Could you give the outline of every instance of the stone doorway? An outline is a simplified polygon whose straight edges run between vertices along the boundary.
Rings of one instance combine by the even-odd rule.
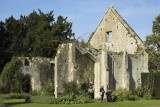
[[[31,83],[31,79],[30,75],[26,75],[23,77],[22,84],[22,88],[23,92],[28,93],[32,91]]]

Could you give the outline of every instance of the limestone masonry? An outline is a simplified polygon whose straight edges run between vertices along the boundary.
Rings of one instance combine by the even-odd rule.
[[[85,82],[89,82],[94,84],[94,97],[99,99],[99,90],[101,85],[108,86],[106,85],[110,84],[112,90],[120,88],[127,88],[128,90],[132,90],[137,87],[141,86],[141,72],[148,72],[148,55],[145,50],[143,42],[137,34],[133,30],[125,21],[114,8],[113,6],[110,6],[108,10],[105,14],[98,26],[91,36],[88,42],[89,47],[85,48],[73,42],[71,43],[60,44],[58,48],[57,53],[53,61],[48,59],[42,58],[36,59],[41,61],[48,60],[48,74],[49,72],[48,78],[54,78],[55,86],[55,96],[58,97],[63,91],[62,86],[63,82],[69,82],[73,81],[77,83]],[[29,58],[30,65],[25,66],[25,63],[21,68],[23,73],[31,75],[31,80],[32,90],[39,90],[41,87],[41,76],[37,71],[38,67],[37,63],[32,62]],[[26,58],[21,58],[21,61],[24,62]]]

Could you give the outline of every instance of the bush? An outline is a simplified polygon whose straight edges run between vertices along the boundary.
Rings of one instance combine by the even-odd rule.
[[[26,98],[31,96],[31,94],[25,93],[21,93],[21,97],[22,99],[26,99]]]
[[[151,100],[152,99],[152,95],[149,93],[145,93],[143,98],[146,100]]]
[[[128,99],[132,92],[127,90],[128,89],[121,89],[120,87],[120,89],[113,91],[111,95],[112,96],[112,100],[115,101],[119,101],[128,100]]]
[[[1,96],[0,98],[0,107],[5,107],[4,103],[3,102]]]
[[[56,98],[53,96],[31,96],[26,98],[25,102],[30,103],[37,103],[50,104],[56,104],[55,101],[56,103]]]
[[[36,96],[38,95],[38,91],[34,90],[31,92],[31,95]]]
[[[44,82],[43,86],[40,90],[40,91],[37,92],[37,95],[44,96],[54,96],[54,79],[51,79],[46,82]],[[36,93],[35,92],[35,94],[36,94]]]
[[[10,94],[4,94],[2,95],[1,96],[2,100],[6,100],[11,99],[11,98]]]
[[[93,98],[92,100],[90,96],[86,96],[80,95],[75,97],[77,98],[75,100],[77,105],[78,104],[91,103],[92,103],[94,102]]]
[[[142,73],[141,76],[142,83],[142,87],[145,93],[143,93],[148,95],[145,95],[145,97],[149,95],[147,94],[149,94],[156,98],[156,99],[160,99],[160,73]]]
[[[137,96],[142,98],[144,93],[144,90],[140,87],[136,88],[133,92],[132,91],[133,95],[137,95]]]
[[[129,100],[135,101],[140,99],[139,98],[137,95],[129,95],[128,101]]]
[[[66,95],[62,97],[57,98],[57,103],[60,104],[75,104],[76,102],[75,101],[75,97],[72,93],[71,95]]]
[[[6,92],[6,93],[15,92],[20,92],[23,90],[20,88],[22,84],[22,77],[23,77],[19,70],[20,60],[18,58],[14,57],[13,57],[11,61],[5,65],[5,66],[1,74],[0,79],[0,90]]]
[[[70,83],[63,83],[63,87],[64,91],[63,93],[64,95],[75,94],[75,95],[78,94],[78,88],[77,84],[73,82],[68,82]]]
[[[68,104],[76,103],[81,104],[94,102],[95,101],[91,99],[94,94],[92,92],[88,92],[89,88],[89,84],[87,83],[83,83],[79,85],[78,85],[73,82],[68,82],[70,83],[64,83],[63,86],[64,91],[63,95],[66,95],[64,96],[59,98],[60,101],[59,102],[63,104],[67,103]],[[70,100],[67,99],[69,98]]]
[[[75,104],[76,103],[72,96],[68,95],[62,97],[56,98],[53,96],[31,96],[27,98],[26,97],[26,102],[31,103],[37,103],[52,104]]]
[[[3,100],[14,99],[25,99],[31,95],[27,93],[11,93],[9,94],[5,94],[1,95],[1,97]]]
[[[87,101],[86,97],[85,97],[81,95],[79,96],[77,96],[76,99],[76,103],[79,104],[83,104],[87,102]]]
[[[11,99],[20,99],[21,98],[21,94],[19,93],[11,93],[9,94],[11,97]]]
[[[154,91],[155,97],[156,99],[160,99],[160,72],[155,74],[154,75],[154,90],[155,92]]]

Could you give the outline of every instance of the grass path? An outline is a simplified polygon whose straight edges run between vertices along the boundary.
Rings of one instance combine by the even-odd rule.
[[[4,102],[7,106],[8,107],[160,107],[160,100],[146,100],[130,101],[117,102],[111,103],[106,103],[108,102],[102,103],[98,102],[85,104],[74,104],[70,105],[60,104],[44,104],[30,103],[26,103],[25,104],[24,99],[14,99],[10,100],[5,100]]]

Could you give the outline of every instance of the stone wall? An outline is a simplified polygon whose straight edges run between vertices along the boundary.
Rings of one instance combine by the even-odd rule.
[[[63,85],[64,81],[66,83],[72,81],[73,81],[74,77],[74,71],[75,55],[75,45],[71,43],[65,43],[67,44],[63,44],[59,45],[57,53],[55,59],[55,77],[54,75],[55,82],[55,95],[56,97],[63,92]]]
[[[31,58],[27,57],[21,57],[19,58],[21,61],[20,71],[25,75],[29,75],[30,77],[30,81],[31,79],[30,83],[32,88],[32,91],[37,90],[37,91],[41,89],[42,85],[42,79],[44,77],[45,74],[46,79],[45,77],[45,79],[46,83],[50,78],[51,80],[54,76],[54,60],[48,58],[36,57]],[[46,66],[47,71],[44,72],[46,73],[43,73],[43,77],[42,76],[41,72],[39,71],[41,71],[39,66],[41,66],[39,65],[43,63],[41,62],[45,62],[43,61],[47,62],[44,64],[48,64],[46,65],[43,64],[43,68],[44,67]]]
[[[148,65],[146,65],[146,60],[148,57],[149,56],[145,56],[145,51],[142,51],[138,54],[129,54],[126,52],[117,52],[105,51],[105,54],[104,53],[104,51],[101,51],[100,55],[99,53],[99,58],[95,64],[94,69],[94,84],[95,94],[95,98],[100,98],[99,91],[100,86],[103,85],[104,85],[105,90],[108,83],[111,87],[111,90],[113,90],[121,88],[125,88],[129,90],[133,90],[141,85],[141,73],[144,72],[148,72],[148,70],[146,69]],[[105,59],[106,57],[107,59],[107,60]],[[104,55],[106,54],[108,55]]]
[[[101,49],[101,46],[105,43],[107,47],[111,50],[115,52],[127,51],[130,55],[132,53],[133,55],[136,51],[138,46],[144,48],[143,42],[142,41],[139,37],[133,30],[123,19],[113,7],[114,6],[110,6],[110,7],[102,19],[95,31],[91,37],[89,41],[90,46],[97,49]],[[108,33],[111,32],[112,32],[112,39],[110,42]]]

